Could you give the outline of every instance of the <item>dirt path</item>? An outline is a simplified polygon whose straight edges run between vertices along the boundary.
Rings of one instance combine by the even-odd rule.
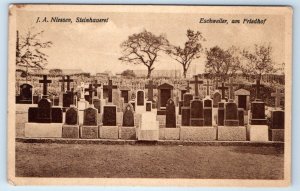
[[[223,178],[238,179],[283,179],[283,149],[271,147],[237,146],[185,146],[163,145],[104,145],[82,144],[70,144],[24,143],[16,142],[16,176],[23,176],[48,177],[113,177],[117,178],[121,177],[168,178],[206,178],[219,179]]]

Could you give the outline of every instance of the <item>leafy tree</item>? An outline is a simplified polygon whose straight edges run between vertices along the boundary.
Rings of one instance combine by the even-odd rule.
[[[167,52],[171,57],[182,65],[183,69],[183,74],[184,78],[186,78],[187,72],[191,64],[194,59],[200,58],[201,53],[203,50],[202,46],[200,42],[205,40],[202,35],[199,31],[195,31],[188,29],[186,35],[188,39],[185,43],[183,47],[171,45]]]
[[[216,46],[206,51],[207,59],[206,66],[205,64],[206,69],[206,73],[209,73],[215,77],[216,77],[221,80],[224,81],[230,77],[234,76],[236,73],[240,68],[240,57],[238,53],[238,49],[235,47],[230,47],[229,49],[225,50],[224,50],[217,46]]]
[[[256,76],[256,79],[261,80],[261,78],[263,74],[272,73],[276,71],[275,67],[274,69],[274,64],[271,57],[272,57],[272,48],[270,44],[268,45],[259,45],[255,44],[254,47],[254,51],[245,50],[245,48],[242,52],[243,60],[244,61],[242,66],[241,64],[241,69],[244,75]]]
[[[121,73],[121,74],[123,77],[127,77],[132,78],[136,77],[136,75],[133,70],[126,70]]]
[[[122,52],[123,56],[118,59],[122,61],[122,62],[129,63],[138,64],[142,64],[146,66],[148,70],[148,73],[147,78],[150,78],[151,74],[151,73],[154,69],[154,67],[153,66],[159,55],[159,53],[165,51],[169,43],[165,36],[161,34],[161,35],[157,36],[150,32],[146,30],[145,30],[141,32],[140,33],[129,36],[127,40],[122,43],[121,44]]]
[[[43,41],[41,38],[44,32],[45,31],[41,31],[36,33],[29,30],[26,34],[22,35],[19,36],[19,31],[17,31],[16,58],[16,65],[18,66],[25,67],[26,69],[26,73],[28,73],[28,68],[40,69],[44,69],[45,65],[48,63],[47,56],[46,54],[41,51],[44,49],[49,48],[53,45],[52,41]]]

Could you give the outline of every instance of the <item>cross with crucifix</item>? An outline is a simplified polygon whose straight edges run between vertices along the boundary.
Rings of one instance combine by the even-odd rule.
[[[105,91],[106,89],[108,92],[108,102],[112,102],[112,91],[113,89],[117,89],[117,86],[116,85],[112,85],[112,80],[109,80],[109,81],[108,85],[104,85],[103,87]]]
[[[47,75],[43,75],[43,80],[38,80],[40,81],[38,82],[43,84],[43,97],[47,97],[48,95],[47,96],[47,91],[48,83],[52,83],[52,80],[48,80],[47,77]]]
[[[67,83],[67,91],[70,91],[70,83],[75,81],[72,79],[71,80],[69,75],[67,75],[66,78],[65,82]]]
[[[282,94],[281,91],[279,88],[276,88],[276,92],[275,93],[271,93],[271,96],[275,98],[275,108],[279,108],[281,105],[280,104],[281,98],[285,96],[283,92]]]
[[[209,79],[208,78],[206,84],[202,84],[206,87],[206,96],[209,96],[210,94],[210,86],[211,86],[213,85],[209,83]]]
[[[222,86],[217,88],[218,89],[222,90],[221,91],[222,97],[222,99],[225,99],[225,90],[229,88],[226,86],[225,85],[224,81],[223,83],[222,81]]]
[[[85,90],[85,86],[84,82],[81,82],[80,89],[80,99],[84,99]]]
[[[97,88],[100,87],[101,87],[101,85],[100,83],[99,85],[97,80],[95,80],[93,85],[95,90],[94,95],[97,96]]]
[[[264,87],[264,85],[260,84],[260,79],[256,79],[256,84],[254,84],[251,86],[256,88],[256,99],[261,99],[260,90],[261,87]]]
[[[203,84],[203,81],[202,80],[198,80],[198,75],[195,75],[194,77],[194,81],[189,82],[192,84],[195,84],[195,96],[198,97],[199,95],[198,88],[199,84]]]
[[[61,82],[62,82],[61,89],[62,92],[66,91],[65,90],[65,76],[62,76],[62,79],[58,81]]]
[[[229,79],[229,83],[224,85],[229,86],[229,99],[234,99],[234,86],[238,86],[240,84],[234,83],[233,84],[233,80],[232,78]]]
[[[157,86],[153,84],[153,80],[150,80],[148,84],[145,85],[145,88],[148,89],[148,101],[153,101],[153,89],[156,88],[157,88]]]
[[[95,90],[96,89],[94,89],[92,84],[89,84],[89,88],[87,88],[84,90],[89,92],[89,104],[92,104],[93,94]]]

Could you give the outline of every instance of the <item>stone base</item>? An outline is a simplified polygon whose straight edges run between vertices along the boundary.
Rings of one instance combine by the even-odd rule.
[[[284,142],[284,135],[285,137],[284,132],[285,130],[283,129],[271,129],[271,141],[277,141]]]
[[[137,138],[136,127],[120,127],[119,130],[119,138],[123,140],[136,140]]]
[[[179,140],[180,138],[180,128],[160,128],[159,131],[159,139],[162,140]]]
[[[99,131],[98,126],[81,126],[81,138],[86,139],[97,139],[98,137]]]
[[[267,123],[267,119],[251,119],[251,125],[266,125]]]
[[[266,125],[249,125],[247,128],[247,132],[249,135],[249,139],[250,141],[261,142],[267,142],[269,138],[268,137],[268,126]]]
[[[211,141],[216,140],[217,132],[217,128],[215,127],[206,127],[208,126],[200,127],[196,127],[182,126],[180,132],[180,140],[187,141]]]
[[[119,131],[118,126],[99,126],[100,132],[99,138],[100,137],[102,139],[118,139],[119,137],[119,133],[118,135]]]
[[[224,125],[225,126],[239,126],[239,120],[226,120],[225,118]]]
[[[218,129],[218,140],[223,141],[246,141],[246,127],[244,126],[219,126]]]
[[[62,128],[62,137],[65,138],[79,138],[79,125],[63,125]]]
[[[152,127],[152,129],[144,129],[138,128],[138,134],[137,132],[138,138],[138,140],[154,141],[158,141],[159,139],[159,123],[157,120],[155,123],[156,127]],[[140,126],[143,127],[143,125]]]
[[[25,137],[38,138],[48,138],[57,137],[61,138],[62,136],[62,124],[60,123],[25,123]]]

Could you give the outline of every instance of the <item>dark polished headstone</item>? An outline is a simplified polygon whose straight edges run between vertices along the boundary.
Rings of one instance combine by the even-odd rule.
[[[19,101],[17,102],[22,103],[26,103],[31,104],[32,102],[32,85],[28,84],[22,84],[20,87],[20,92]]]
[[[52,107],[52,121],[50,122],[55,123],[63,123],[63,112],[62,108],[58,107]]]
[[[169,99],[167,104],[166,107],[166,127],[169,128],[176,128],[176,113],[175,104],[173,100],[171,99]]]
[[[50,100],[51,99],[43,98],[39,101],[38,106],[38,111],[37,118],[39,123],[51,123],[52,119],[52,104]]]
[[[218,121],[217,119],[218,123],[218,126],[224,126],[224,121],[225,113],[224,106],[224,102],[219,102],[218,107],[219,105],[218,110]]]
[[[125,98],[124,99],[124,103],[128,103],[129,101],[129,90],[121,90],[121,97]]]
[[[182,126],[190,126],[190,107],[183,107],[181,108],[181,112],[182,120],[181,120],[182,122]]]
[[[210,99],[205,99],[203,102],[204,107],[203,111],[204,109],[204,126],[212,126],[212,100]]]
[[[123,117],[123,122],[122,126],[127,127],[133,127],[134,125],[134,113],[133,108],[131,104],[128,104],[125,108],[124,114]]]
[[[285,120],[284,111],[282,110],[274,110],[276,111],[271,111],[271,123],[270,125],[271,129],[284,129]]]
[[[110,106],[106,105],[108,106],[104,106],[103,119],[103,126],[116,126],[116,106]]]
[[[69,107],[71,108],[67,109],[65,118],[65,124],[68,125],[77,125],[78,123],[78,109],[74,107]]]
[[[239,126],[244,126],[244,109],[242,108],[238,108],[238,114]]]
[[[97,111],[97,109],[90,107],[84,110],[83,125],[86,126],[96,126],[98,125],[97,114],[98,116]]]
[[[137,101],[137,106],[144,105],[145,100],[144,99],[144,91],[138,91],[137,94],[137,99],[136,97]]]
[[[63,107],[67,108],[74,104],[74,93],[70,91],[69,91],[65,93],[63,93]]]
[[[238,110],[237,105],[233,100],[229,100],[229,102],[225,104],[225,118],[224,125],[227,126],[237,126],[239,125],[238,114]]]
[[[267,123],[267,121],[265,115],[265,104],[263,101],[259,100],[256,100],[251,103],[251,113],[252,115],[251,120],[251,124],[254,125],[266,125]]]
[[[37,118],[38,114],[38,110],[39,111],[37,107],[30,107],[28,110],[28,120],[29,124],[31,122],[35,123],[33,122],[38,122]]]
[[[146,111],[148,111],[148,112],[152,110],[152,103],[150,102],[146,102]]]
[[[193,99],[193,95],[189,93],[186,93],[185,95],[184,93],[183,100],[184,98],[183,102],[183,106],[186,107],[190,107],[191,102]]]
[[[190,122],[190,126],[203,126],[204,124],[204,120],[203,105],[203,101],[199,99],[196,99],[191,101]]]
[[[179,101],[179,115],[181,115],[181,109],[183,106],[184,101],[183,103],[183,101]]]

